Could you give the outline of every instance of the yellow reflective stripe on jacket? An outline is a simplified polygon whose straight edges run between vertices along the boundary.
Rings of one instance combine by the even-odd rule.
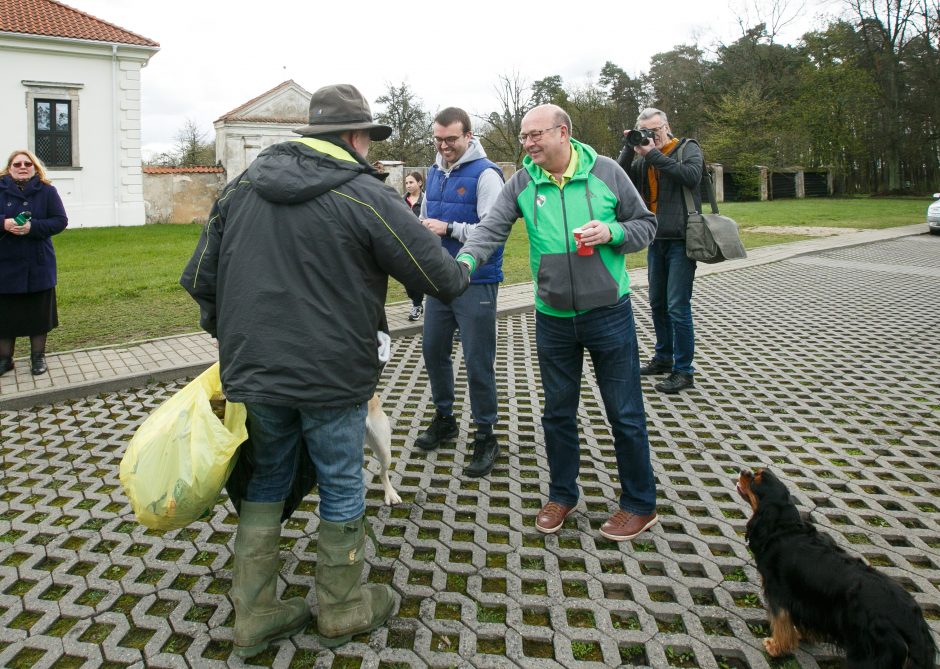
[[[205,245],[202,251],[193,276],[193,287],[195,290],[197,283],[202,262],[208,249],[209,241],[209,232],[211,224],[219,217],[217,215],[210,218],[204,226],[205,240]],[[250,183],[249,179],[242,179],[236,186],[223,193],[217,202],[216,207],[231,195],[241,185]]]
[[[396,240],[400,243],[402,247],[415,264],[415,265],[436,291],[437,288],[433,281],[426,273],[421,265],[401,238],[395,232],[387,222],[373,206],[346,193],[334,189],[330,191],[337,195],[348,199],[370,210],[383,224]]]
[[[290,139],[289,141],[302,143],[310,148],[340,160],[352,162],[358,162],[348,151],[337,145],[327,141],[309,137]]]

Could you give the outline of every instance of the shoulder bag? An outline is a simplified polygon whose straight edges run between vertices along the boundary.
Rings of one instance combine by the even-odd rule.
[[[730,218],[719,214],[710,175],[704,165],[702,180],[705,184],[712,213],[707,214],[696,209],[692,193],[688,187],[682,186],[687,211],[686,244],[686,256],[693,260],[711,264],[746,257],[746,251],[740,239],[736,222]],[[679,147],[677,159],[681,163],[685,142]],[[696,140],[686,140],[692,142]]]

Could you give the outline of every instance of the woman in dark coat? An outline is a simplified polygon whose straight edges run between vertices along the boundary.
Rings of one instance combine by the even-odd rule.
[[[31,371],[34,375],[46,373],[45,350],[47,333],[58,325],[55,287],[57,282],[56,261],[51,236],[59,233],[67,227],[67,217],[60,197],[46,176],[42,166],[29,150],[17,150],[10,155],[4,168],[0,173],[0,204],[2,208],[3,228],[0,234],[0,375],[14,368],[13,357],[16,337],[29,337],[31,349]]]
[[[421,207],[424,199],[423,190],[424,178],[420,171],[412,171],[405,177],[404,184],[406,192],[404,199],[405,203],[410,207],[416,216],[420,215]],[[408,321],[416,321],[423,313],[423,300],[424,294],[420,291],[415,291],[406,288],[407,295],[412,300],[412,307],[408,317]]]

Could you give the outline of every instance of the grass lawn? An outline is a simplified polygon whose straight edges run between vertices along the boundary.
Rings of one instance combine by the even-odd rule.
[[[845,227],[871,229],[880,229],[926,222],[926,208],[933,200],[929,198],[902,197],[892,198],[850,197],[844,198],[822,199],[818,198],[739,203],[724,203],[719,206],[721,213],[731,217],[743,228],[764,226]]]
[[[69,229],[54,238],[59,266],[58,301],[61,326],[49,335],[49,351],[59,351],[129,342],[198,330],[198,308],[177,282],[184,266],[195,247],[202,229],[200,225],[150,225],[130,228]],[[758,203],[728,203],[721,206],[721,211],[735,219],[741,227],[776,226],[808,226],[882,228],[923,222],[929,198],[848,198],[838,199],[787,200]],[[531,281],[525,225],[520,222],[513,229],[504,256],[505,284]],[[805,239],[802,235],[743,232],[744,246],[751,248]],[[389,283],[388,303],[407,300],[403,287],[392,279]],[[627,255],[627,264],[630,269],[645,266],[645,252]]]
[[[50,332],[48,345],[49,351],[60,351],[161,337],[198,330],[198,307],[178,283],[183,267],[195,248],[203,227],[198,225],[147,225],[140,227],[69,229],[54,238],[58,265],[57,299],[59,308],[60,327]]]

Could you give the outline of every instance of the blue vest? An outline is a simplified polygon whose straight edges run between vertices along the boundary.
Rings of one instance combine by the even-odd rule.
[[[425,193],[427,217],[447,222],[460,222],[475,224],[479,222],[477,211],[477,189],[479,176],[487,169],[495,169],[502,179],[502,172],[496,164],[484,157],[457,166],[446,175],[435,163],[428,171]],[[479,284],[490,283],[498,283],[503,280],[502,265],[503,247],[501,246],[490,258],[471,275],[471,283]],[[458,240],[444,237],[441,243],[454,258],[463,246]]]

